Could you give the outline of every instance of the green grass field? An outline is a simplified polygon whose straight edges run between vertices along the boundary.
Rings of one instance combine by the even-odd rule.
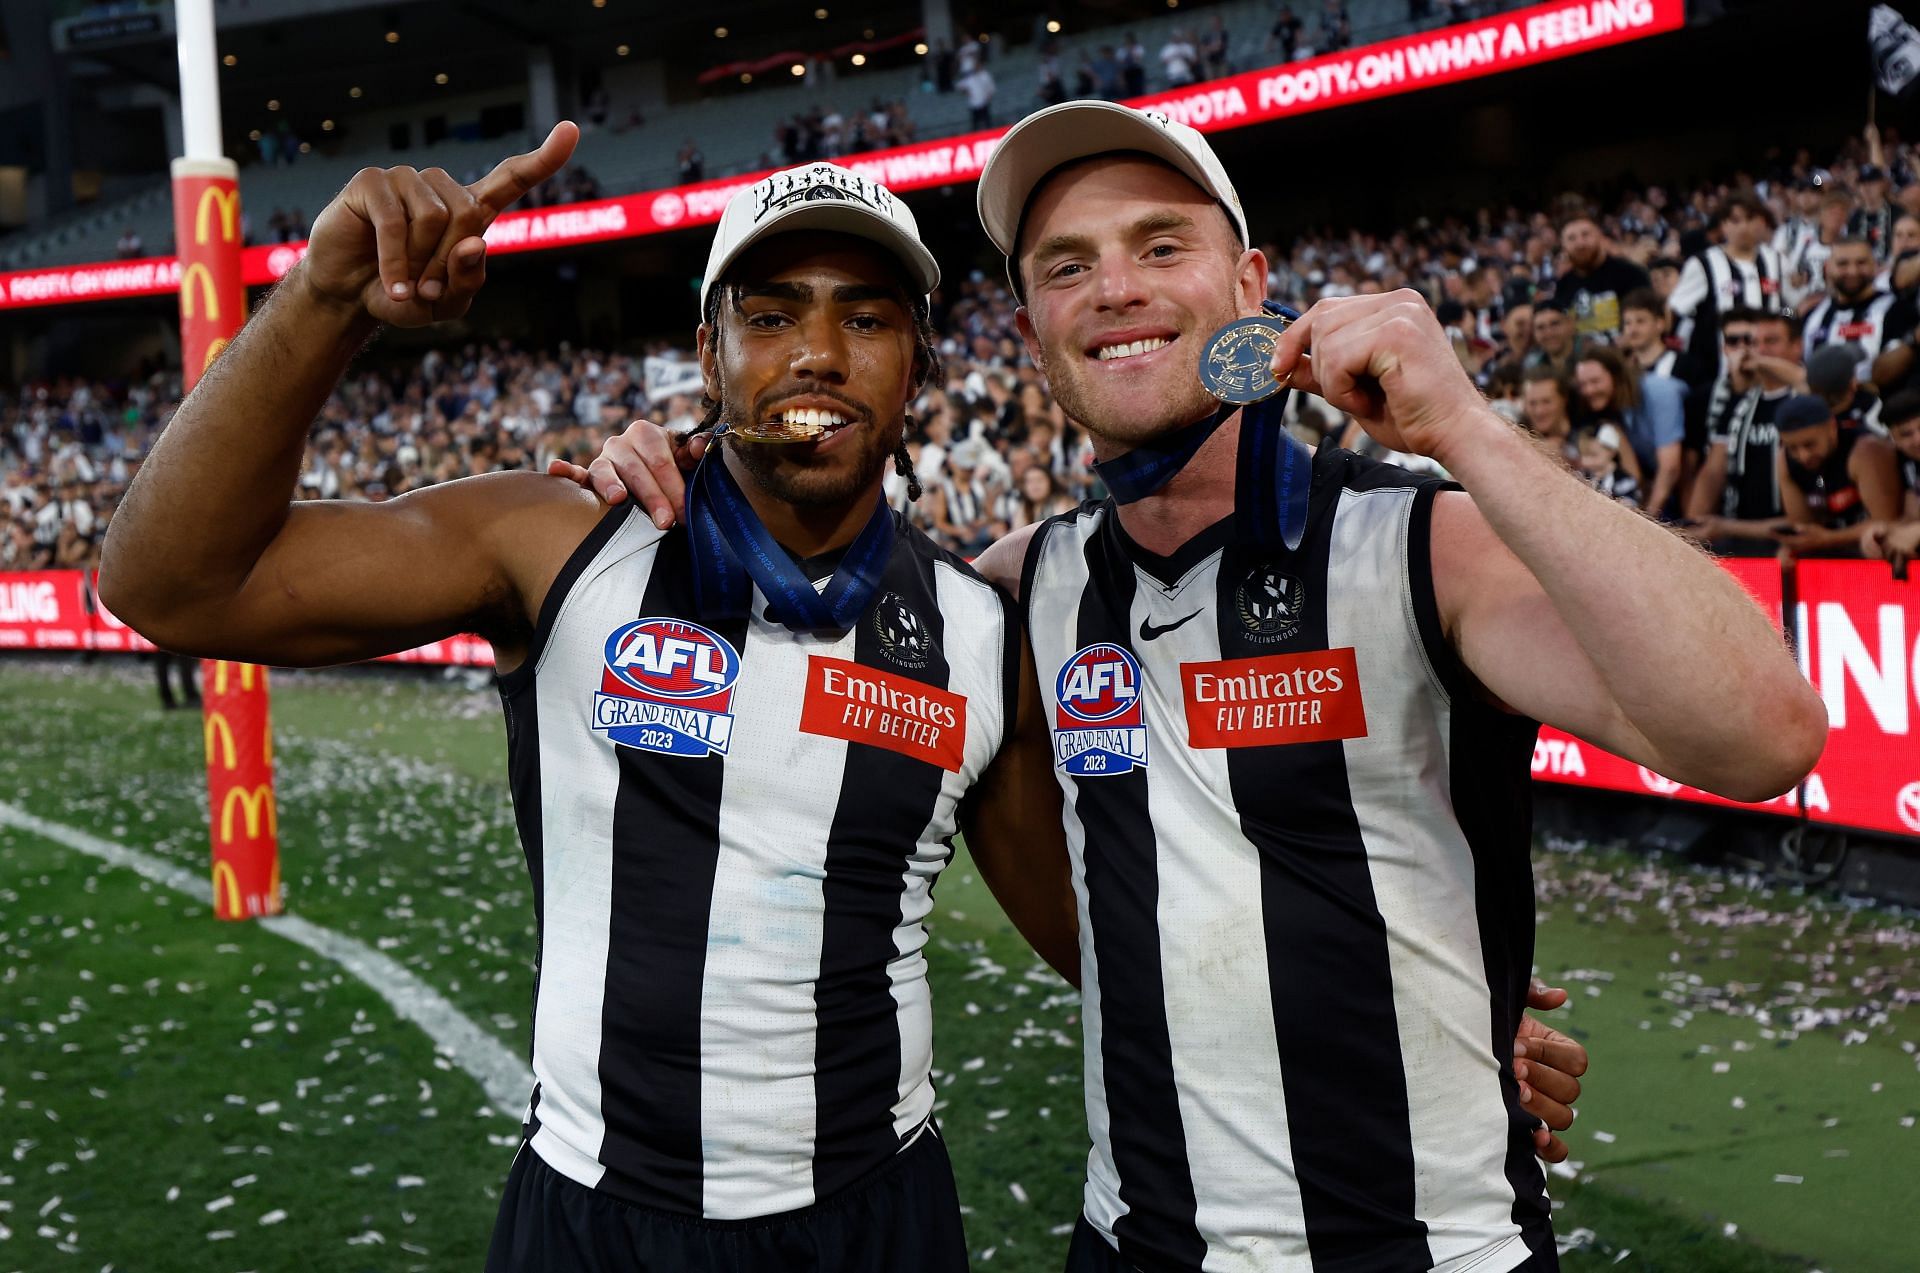
[[[369,989],[318,957],[252,924],[216,924],[198,903],[45,839],[0,825],[0,1270],[447,1270],[478,1268],[518,1128]],[[1539,851],[1540,972],[1575,991],[1562,1022],[1592,1048],[1596,1064],[1571,1143],[1577,1170],[1552,1180],[1568,1269],[1873,1271],[1920,1268],[1920,1075],[1907,1005],[1920,983],[1920,925],[1910,916],[1816,900],[1613,851]],[[517,1052],[525,1050],[533,952],[529,889],[512,830],[497,701],[491,692],[413,676],[280,674],[274,696],[285,887],[290,910],[374,946],[418,974]],[[1084,1167],[1076,996],[1036,963],[961,855],[940,884],[931,930],[941,1115],[959,1174],[976,1265],[1023,1270],[1059,1269]],[[144,665],[0,660],[0,801],[201,871],[208,855],[198,715],[159,712]]]

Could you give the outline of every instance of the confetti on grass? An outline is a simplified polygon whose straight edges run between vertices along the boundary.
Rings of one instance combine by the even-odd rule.
[[[221,1263],[234,1268],[276,1268],[277,1261],[250,1248],[306,1237],[314,1208],[280,1222],[272,1235],[256,1233],[255,1210],[303,1197],[287,1187],[294,1179],[355,1200],[348,1228],[329,1231],[323,1242],[335,1247],[331,1254],[316,1249],[312,1263],[391,1268],[438,1267],[450,1259],[432,1228],[435,1204],[449,1191],[471,1187],[467,1164],[442,1169],[417,1191],[400,1183],[402,1172],[421,1170],[438,1160],[405,1154],[414,1129],[434,1126],[413,1121],[437,1098],[448,1117],[439,1121],[479,1130],[470,1140],[476,1159],[497,1153],[501,1176],[517,1142],[508,1119],[477,1105],[464,1077],[450,1072],[444,1058],[430,1058],[431,1068],[391,1039],[402,1032],[379,1010],[349,1025],[350,1011],[314,1011],[304,1018],[290,1015],[283,999],[277,1011],[247,1007],[257,997],[273,1002],[264,974],[254,973],[255,986],[231,1003],[227,1028],[244,1039],[222,1034],[223,1055],[208,1044],[208,1003],[230,987],[225,972],[215,978],[213,968],[243,972],[257,959],[253,938],[243,937],[214,960],[198,948],[205,965],[196,968],[179,960],[180,950],[154,951],[149,965],[166,977],[166,984],[95,961],[100,975],[84,992],[117,1011],[150,1000],[176,1010],[154,1012],[142,1032],[105,1037],[102,1045],[114,1063],[143,1067],[169,1048],[207,1050],[228,1076],[224,1082],[244,1093],[243,1102],[228,1107],[219,1086],[196,1108],[182,1110],[183,1124],[200,1133],[202,1113],[211,1111],[199,1159],[177,1173],[187,1189],[184,1199],[177,1184],[168,1195],[179,1200],[207,1199],[211,1182],[235,1178],[240,1167],[256,1167],[260,1181],[226,1221],[240,1232]],[[284,800],[307,818],[305,839],[289,838],[286,888],[296,910],[318,916],[324,903],[329,922],[371,947],[384,947],[389,956],[430,983],[516,1049],[524,1045],[531,956],[523,864],[517,860],[502,786],[449,780],[444,770],[372,756],[364,748],[289,735],[282,748]],[[1897,964],[1912,969],[1911,936],[1867,939],[1867,930],[1904,925],[1867,912],[1849,924],[1820,911],[1811,929],[1744,911],[1731,902],[1732,892],[1702,873],[1661,869],[1642,878],[1621,869],[1590,872],[1595,886],[1584,918],[1597,924],[1622,921],[1636,907],[1645,915],[1673,916],[1678,957],[1659,987],[1659,1000],[1640,1012],[1662,1031],[1691,1029],[1696,1037],[1713,1017],[1750,1020],[1773,1033],[1758,1045],[1762,1050],[1790,1040],[1793,1032],[1828,1031],[1837,1042],[1855,1032],[1881,1037],[1905,1025],[1899,1009],[1911,1003],[1920,980],[1894,976]],[[1021,966],[1026,952],[995,939],[950,959],[934,972],[935,987],[969,982],[948,1000],[940,1025],[959,1019],[970,1033],[945,1035],[941,1046],[944,1125],[978,1143],[989,1139],[982,1130],[983,1115],[1003,1117],[995,1153],[1025,1153],[1019,1142],[1030,1136],[1080,1136],[1078,999],[1047,970]],[[81,762],[63,766],[80,798],[71,813],[50,805],[36,808],[42,815],[100,830],[123,826],[113,837],[166,856],[205,879],[204,775],[192,771],[163,783],[134,765],[118,767],[113,780],[126,791],[112,792],[88,768],[102,768],[77,747]],[[1055,1222],[1074,1213],[1058,1187],[1028,1160],[1008,1158],[1004,1169],[981,1181],[962,1179],[962,1190],[981,1205],[969,1224],[992,1267],[1059,1267],[1053,1252],[1063,1246],[1074,1225]],[[1771,943],[1781,961],[1801,964],[1797,984],[1741,982],[1712,962],[1732,935]],[[22,1150],[27,1175],[35,1175],[52,1159],[74,1163],[61,1192],[71,1199],[81,1196],[81,1156],[51,1134],[59,1127],[35,1108],[28,1123],[9,1124],[0,1148],[12,1148],[30,1132],[44,1142]],[[78,911],[39,895],[18,908],[0,898],[0,937],[7,937],[12,915],[38,911],[56,917],[48,936],[77,925]],[[65,993],[30,1014],[58,1027],[40,1053],[42,1071],[59,1071],[49,1060],[62,1044],[88,1036],[58,1021]],[[51,1108],[76,1122],[76,1097],[87,1106],[111,1111],[119,1086],[108,1079],[89,1100],[82,1085],[70,1086],[66,1103],[54,1098]],[[28,773],[11,747],[0,758],[0,799],[27,799]],[[169,913],[147,905],[146,922],[154,945],[174,942],[159,925],[178,926],[195,907],[176,898]],[[1914,1110],[1898,1083],[1888,1083],[1895,1093],[1869,1119],[1882,1136],[1900,1135],[1889,1126]],[[303,973],[308,1000],[342,995],[343,985],[332,968],[314,966]],[[1564,882],[1589,864],[1583,857],[1543,870],[1543,893],[1572,888]],[[1583,984],[1612,998],[1624,994],[1609,973],[1597,969]],[[162,1209],[163,1175],[138,1191],[149,1215]],[[1724,910],[1702,926],[1698,945],[1678,938],[1689,936],[1693,910]],[[389,1056],[410,1056],[418,1073],[369,1058],[384,1040]],[[1039,1205],[1024,1205],[1008,1180],[1035,1179]],[[1757,909],[1807,913],[1819,910],[1783,896]],[[5,870],[4,845],[0,843],[0,890],[28,887]],[[357,1246],[394,1246],[393,1258],[372,1252],[339,1253],[342,1242]],[[421,1229],[404,1228],[402,1202],[413,1202],[422,1216]],[[1755,1106],[1763,1105],[1762,1084],[1745,1075],[1750,1058],[1743,1058],[1743,1088],[1756,1091]],[[6,706],[7,687],[0,684],[0,726],[21,717]],[[21,1201],[21,1219],[31,1215],[45,1195],[38,1190]],[[6,1114],[30,1088],[18,1083],[6,1096]],[[18,1035],[0,1038],[0,1055],[17,1055]],[[263,1082],[253,1062],[264,1057],[277,1078]],[[244,1164],[221,1161],[221,1144],[248,1158]],[[930,924],[934,942],[946,945],[938,915]],[[497,701],[481,701],[478,714],[497,716]],[[151,695],[150,683],[127,681],[127,690]],[[356,1177],[350,1170],[370,1152],[376,1155]],[[87,938],[83,931],[64,941],[76,951]],[[0,986],[0,1000],[17,1003],[11,986]],[[962,904],[985,920],[986,908],[970,900]],[[1617,1254],[1610,1246],[1590,1262],[1597,1265]],[[440,1091],[430,1096],[420,1075],[429,1075]],[[278,1027],[252,1035],[251,1026],[276,1021]],[[498,1192],[497,1176],[473,1193]],[[386,690],[362,690],[354,691],[387,700]],[[1855,1011],[1864,998],[1874,1005],[1866,1014]],[[1057,1110],[1062,1116],[1051,1125],[1039,1122]],[[1673,899],[1664,910],[1657,905],[1663,892]],[[397,848],[421,853],[411,862]],[[1791,1170],[1799,1165],[1789,1158],[1779,1164]],[[1037,1259],[1035,1248],[1044,1244],[1048,1254]],[[1736,1040],[1730,1052],[1749,1051]],[[1853,1097],[1862,1089],[1844,1082]],[[15,1257],[23,1268],[37,1263]]]

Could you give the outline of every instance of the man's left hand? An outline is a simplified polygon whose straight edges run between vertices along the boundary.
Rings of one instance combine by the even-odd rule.
[[[1276,343],[1271,369],[1278,380],[1323,398],[1331,405],[1354,416],[1371,436],[1389,449],[1447,461],[1443,452],[1460,442],[1463,431],[1503,427],[1466,374],[1436,316],[1420,293],[1404,289],[1388,294],[1322,299],[1290,325]]]
[[[641,419],[631,422],[623,432],[609,438],[587,468],[556,458],[550,462],[547,475],[563,477],[597,493],[610,505],[621,503],[629,494],[644,507],[657,527],[665,531],[684,515],[686,480],[713,441],[711,433],[673,434],[651,421]]]
[[[1575,1117],[1573,1106],[1581,1093],[1580,1077],[1587,1073],[1589,1057],[1584,1046],[1528,1015],[1524,1015],[1514,1041],[1514,1074],[1519,1087],[1521,1108],[1544,1123],[1532,1132],[1537,1156],[1555,1164],[1568,1158],[1568,1146],[1554,1133],[1570,1129]],[[1539,1012],[1561,1007],[1569,997],[1563,988],[1549,987],[1538,978],[1531,979],[1527,1006]]]

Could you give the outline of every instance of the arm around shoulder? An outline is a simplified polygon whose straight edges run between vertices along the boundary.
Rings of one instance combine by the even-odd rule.
[[[1078,912],[1062,818],[1062,795],[1053,771],[1051,733],[1043,716],[1030,647],[1023,637],[1020,648],[1018,705],[1004,744],[961,808],[961,823],[972,860],[1011,921],[1042,958],[1076,989],[1080,984]]]
[[[1025,558],[1032,540],[1042,523],[1037,522],[1016,529],[994,542],[971,563],[979,573],[1018,601]]]

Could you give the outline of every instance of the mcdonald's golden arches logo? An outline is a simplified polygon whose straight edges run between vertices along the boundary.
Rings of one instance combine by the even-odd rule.
[[[232,770],[238,767],[235,742],[232,729],[224,713],[214,712],[207,716],[204,726],[207,762],[209,766],[214,765],[216,740],[222,744],[219,754],[223,762],[223,769]]]
[[[242,913],[241,893],[235,869],[231,863],[217,860],[213,866],[213,892],[217,916],[239,917]],[[224,899],[225,906],[220,905]]]
[[[243,816],[247,836],[250,840],[259,838],[263,821],[269,835],[277,836],[277,816],[272,789],[270,783],[262,782],[249,789],[241,786],[235,786],[227,791],[222,801],[219,826],[219,843],[224,846],[234,841],[234,814],[237,806]]]
[[[226,693],[229,685],[229,669],[237,666],[239,670],[240,689],[246,690],[254,688],[256,675],[264,688],[266,681],[265,670],[249,663],[235,663],[225,660],[214,661],[214,688],[216,693]]]
[[[205,247],[210,241],[211,219],[210,214],[216,207],[220,215],[221,237],[223,242],[234,242],[239,236],[239,189],[224,189],[216,185],[209,185],[201,193],[197,207],[195,221],[195,244]]]
[[[216,338],[210,342],[203,359],[202,373],[207,369],[219,354],[223,352],[230,342],[226,337]]]
[[[216,285],[209,267],[204,262],[195,262],[187,266],[180,279],[181,308],[185,318],[196,317],[193,286],[197,278],[200,288],[200,297],[208,321],[217,321],[220,316],[220,306]]]

